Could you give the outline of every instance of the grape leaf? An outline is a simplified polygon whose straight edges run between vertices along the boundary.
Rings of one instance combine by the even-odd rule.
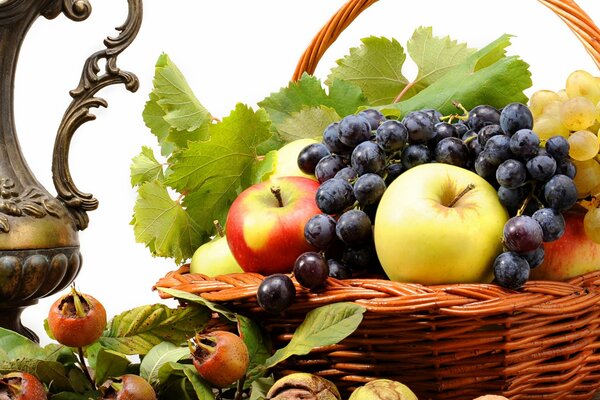
[[[240,192],[254,183],[255,165],[260,162],[256,147],[270,137],[270,123],[264,110],[255,111],[244,105],[238,104],[235,110],[219,123],[212,125],[210,130],[211,136],[210,140],[199,142],[190,142],[189,148],[176,153],[170,160],[172,172],[167,178],[167,183],[182,193],[188,193],[182,203],[197,225],[196,237],[201,237],[205,242],[214,232],[213,220],[218,219],[223,222],[230,205]]]
[[[419,27],[414,31],[413,35],[407,44],[407,51],[411,58],[418,65],[418,71],[416,79],[409,84],[418,92],[435,82],[439,79],[455,66],[464,62],[466,58],[475,52],[475,49],[468,48],[466,44],[458,42],[447,36],[442,38],[433,36],[433,32],[431,27]]]
[[[161,342],[152,348],[143,359],[140,366],[140,376],[147,380],[150,384],[154,385],[159,383],[159,371],[164,364],[172,362],[176,362],[190,354],[189,348],[185,347],[180,347],[170,342]]]
[[[485,47],[469,56],[463,63],[452,68],[449,72],[413,97],[401,102],[378,107],[384,114],[393,115],[401,115],[413,110],[428,108],[434,108],[446,115],[457,111],[452,101],[459,102],[468,109],[480,104],[487,104],[500,108],[511,102],[527,103],[527,98],[523,91],[532,85],[531,77],[527,64],[517,56],[506,56],[505,50],[510,44],[510,35],[503,35]]]
[[[100,339],[100,343],[104,348],[130,355],[138,354],[145,355],[155,346],[164,341],[179,344],[185,343],[187,338],[193,336],[198,329],[199,331],[211,317],[211,313],[207,308],[198,306],[172,309],[162,304],[153,304],[138,307],[115,316],[108,324],[106,329]]]
[[[161,164],[157,160],[152,149],[143,145],[141,153],[134,157],[131,164],[130,169],[131,183],[133,187],[140,185],[147,182],[155,180],[162,181],[164,177],[163,168]]]
[[[355,331],[363,319],[363,315],[366,310],[364,307],[353,303],[341,302],[323,306],[308,312],[303,322],[295,331],[290,342],[283,348],[279,349],[269,358],[265,361],[265,365],[270,368],[293,355],[303,355],[307,354],[316,347],[327,346],[338,343]]]
[[[149,99],[146,104],[142,116],[145,124],[156,137],[161,148],[161,153],[164,157],[170,155],[175,149],[175,144],[168,141],[169,132],[171,128],[170,124],[164,119],[166,113],[160,106],[158,103],[159,97],[151,92],[149,95]]]
[[[335,110],[324,106],[306,108],[298,112],[293,113],[282,121],[278,128],[279,133],[284,140],[288,142],[305,138],[314,138],[322,136],[324,130],[328,125],[341,119]]]
[[[277,155],[277,150],[269,151],[259,162],[253,164],[252,169],[252,183],[258,183],[268,179],[271,174],[275,171],[276,167]]]
[[[293,112],[298,112],[305,107],[318,106],[327,102],[327,95],[319,79],[304,73],[297,82],[290,82],[288,86],[280,89],[278,92],[273,93],[257,104],[268,112],[270,118],[274,125],[278,125],[287,117],[291,116]]]
[[[137,241],[145,244],[155,256],[174,258],[177,263],[191,257],[201,242],[200,228],[188,214],[181,204],[171,198],[165,186],[156,180],[144,184],[139,187],[137,200],[134,206],[134,216],[131,223],[134,227],[135,236]]]
[[[337,66],[332,69],[326,81],[328,85],[333,84],[334,80],[339,79],[353,84],[360,88],[368,100],[368,105],[379,105],[392,103],[395,98],[410,81],[403,75],[401,69],[407,57],[403,47],[397,40],[371,36],[362,40],[361,46],[350,49],[350,54],[337,61]]]
[[[328,84],[329,88],[329,100],[324,105],[332,108],[342,117],[355,113],[360,106],[368,104],[367,99],[360,88],[355,85],[342,80],[335,79],[330,83]]]
[[[355,112],[360,106],[365,104],[365,98],[360,89],[345,82],[338,82],[334,81],[330,84],[329,95],[325,90],[321,82],[318,78],[304,73],[300,79],[296,82],[290,82],[288,86],[281,89],[277,92],[273,93],[257,104],[268,112],[269,116],[276,128],[288,117],[306,108],[324,106],[334,109],[340,115],[344,116]]]
[[[212,118],[210,114],[197,99],[182,73],[166,54],[162,54],[157,60],[153,82],[154,86],[150,100],[147,104],[144,113],[146,123],[155,133],[159,138],[175,144],[180,148],[187,148],[187,141],[208,140],[208,131]],[[168,131],[165,136],[166,123],[168,126]],[[160,107],[159,111],[156,106]]]

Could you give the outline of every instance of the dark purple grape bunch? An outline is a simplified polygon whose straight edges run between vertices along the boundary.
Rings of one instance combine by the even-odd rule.
[[[476,134],[471,140],[479,142],[481,149],[474,163],[475,171],[497,188],[499,199],[512,217],[505,225],[503,234],[504,252],[498,256],[494,263],[495,282],[504,287],[511,289],[518,289],[529,279],[530,269],[539,266],[544,260],[544,242],[549,242],[559,239],[564,232],[565,224],[562,211],[569,209],[576,203],[577,193],[573,179],[575,172],[573,164],[568,157],[569,145],[566,139],[560,136],[551,137],[542,148],[539,138],[532,129],[533,125],[533,118],[530,111],[525,105],[518,103],[511,103],[499,111],[489,106],[479,106],[470,111],[467,124]]]

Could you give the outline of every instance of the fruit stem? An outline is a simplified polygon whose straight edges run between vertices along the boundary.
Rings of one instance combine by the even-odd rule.
[[[234,400],[242,400],[244,386],[246,375],[243,375],[238,381],[235,395]]]
[[[398,103],[406,93],[409,90],[416,84],[416,81],[412,81],[407,84],[395,98],[393,101],[393,103]]]
[[[218,236],[222,238],[223,237],[225,236],[225,233],[223,228],[221,224],[218,220],[214,220],[213,223],[217,231]]]
[[[277,199],[279,207],[284,207],[284,206],[281,194],[281,190],[279,186],[272,186],[270,190],[271,190],[271,192],[275,197]]]
[[[459,193],[456,196],[450,203],[447,207],[450,208],[452,208],[462,197],[475,188],[475,185],[471,183],[470,183]]]
[[[532,188],[532,190],[526,198],[521,206],[517,212],[516,216],[522,216],[526,208],[533,197],[533,193],[534,191]]]
[[[86,377],[90,383],[92,388],[95,390],[97,389],[96,385],[90,374],[90,373],[86,365],[85,359],[83,351],[83,348],[79,347],[77,349],[79,358],[80,366]]]

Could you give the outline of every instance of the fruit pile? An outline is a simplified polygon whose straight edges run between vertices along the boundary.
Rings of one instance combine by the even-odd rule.
[[[586,71],[578,70],[570,74],[566,81],[565,89],[556,92],[548,90],[539,90],[532,95],[530,101],[530,107],[534,117],[534,126],[536,131],[542,139],[547,139],[549,135],[560,135],[567,140],[570,146],[569,155],[574,165],[569,167],[575,175],[574,179],[579,199],[588,199],[582,203],[588,210],[584,219],[584,227],[587,237],[600,244],[600,211],[598,199],[600,195],[600,139],[597,135],[600,131],[600,80]]]
[[[354,270],[374,269],[381,262],[388,276],[394,278],[392,268],[384,257],[376,257],[385,251],[373,231],[379,204],[385,202],[386,188],[407,171],[428,163],[446,164],[474,171],[496,189],[498,198],[512,216],[504,225],[502,242],[506,250],[493,261],[496,283],[511,289],[519,288],[528,279],[530,269],[538,266],[544,259],[543,242],[558,240],[564,231],[565,223],[561,212],[570,208],[577,202],[577,192],[573,181],[574,169],[569,157],[569,142],[561,136],[552,136],[541,148],[539,138],[533,130],[533,116],[524,104],[512,103],[500,110],[482,104],[461,115],[442,116],[438,111],[429,109],[408,113],[401,121],[385,118],[379,111],[371,109],[345,117],[325,129],[322,143],[309,145],[298,155],[298,165],[304,173],[313,173],[321,184],[317,192],[316,203],[322,213],[311,218],[305,226],[305,239],[322,253],[306,252],[295,261],[294,274],[303,287],[314,288],[323,285],[328,274],[337,278],[349,277]],[[465,186],[443,205],[451,208],[474,187],[474,182]]]

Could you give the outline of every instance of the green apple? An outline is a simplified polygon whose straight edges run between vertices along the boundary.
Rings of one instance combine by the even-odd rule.
[[[298,139],[283,146],[278,150],[277,150],[275,162],[275,169],[269,178],[289,176],[298,176],[316,180],[315,175],[304,173],[298,166],[297,162],[299,153],[307,146],[314,143],[319,143],[313,139]]]
[[[509,217],[506,210],[499,201],[496,190],[480,176],[466,169],[446,164],[435,163],[420,165],[410,169],[394,180],[382,197],[377,212],[374,227],[374,237],[377,255],[390,281],[413,282],[429,285],[435,284],[489,282],[493,277],[492,265],[496,256],[502,252],[502,242],[503,228]]]
[[[213,240],[202,245],[194,252],[190,265],[190,272],[203,274],[209,277],[234,273],[243,273],[243,271],[233,256],[229,247],[226,236],[216,236]]]

